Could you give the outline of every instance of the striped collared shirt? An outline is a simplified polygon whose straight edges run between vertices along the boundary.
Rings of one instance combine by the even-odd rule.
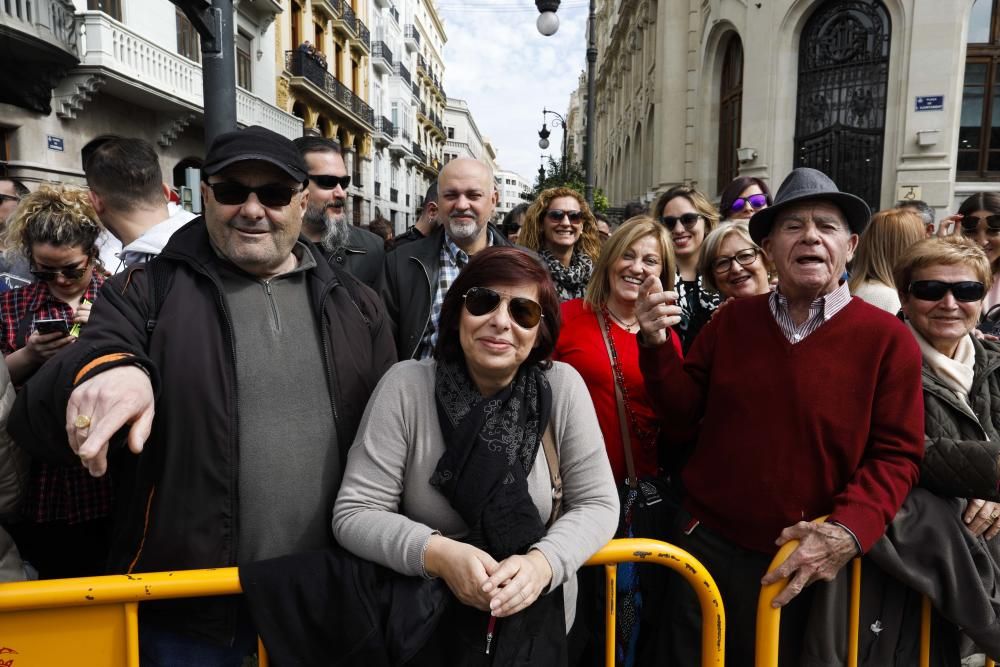
[[[788,341],[793,344],[799,343],[848,305],[852,298],[845,280],[832,292],[818,298],[810,304],[809,315],[805,322],[800,326],[796,326],[792,319],[787,298],[780,291],[780,285],[771,294],[769,298],[769,305],[776,322]]]

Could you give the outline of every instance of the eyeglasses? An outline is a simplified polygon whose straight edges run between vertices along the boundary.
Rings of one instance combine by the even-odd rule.
[[[351,175],[340,176],[313,174],[309,174],[309,180],[316,184],[319,188],[327,190],[333,190],[339,185],[343,190],[347,190],[351,182]]]
[[[67,267],[55,270],[43,270],[32,268],[28,270],[36,279],[46,282],[50,282],[61,276],[68,280],[79,280],[85,273],[90,265],[91,260],[88,257],[83,266]]]
[[[767,206],[767,197],[763,194],[755,194],[744,198],[737,198],[733,203],[731,207],[731,212],[738,212],[743,210],[748,201],[755,211]]]
[[[937,301],[944,298],[945,294],[950,291],[956,300],[962,302],[976,302],[982,300],[985,295],[985,288],[984,283],[976,281],[947,282],[932,280],[910,282],[909,293],[921,301]]]
[[[568,217],[571,223],[574,224],[581,222],[583,215],[582,211],[565,211],[558,209],[552,209],[547,211],[546,212],[546,216],[550,221],[557,222],[561,222],[564,217]]]
[[[996,233],[1000,232],[1000,213],[982,218],[970,215],[964,215],[961,219],[961,223],[962,231],[968,233],[975,232],[982,220],[985,220],[987,225],[987,232]]]
[[[749,266],[755,262],[759,253],[758,249],[754,248],[749,248],[740,250],[731,256],[717,258],[712,265],[714,272],[718,274],[722,274],[730,271],[734,260],[741,266],[745,267]]]
[[[11,201],[18,202],[21,198],[17,196],[2,194],[0,194],[0,205],[5,201]]]
[[[239,183],[223,181],[225,182],[207,183],[218,203],[225,205],[241,205],[246,202],[251,193],[256,194],[259,202],[264,206],[270,208],[280,208],[288,205],[293,197],[302,190],[299,188],[281,184],[267,184],[256,187],[250,187]]]
[[[504,298],[501,294],[491,289],[482,287],[472,287],[463,296],[466,310],[473,316],[481,316],[492,312],[499,307]],[[543,316],[540,304],[533,300],[522,297],[511,297],[508,304],[508,312],[515,323],[522,328],[527,329],[535,328]]]
[[[672,230],[678,221],[680,221],[684,228],[690,230],[698,223],[702,216],[697,213],[690,212],[679,216],[661,216],[659,220],[668,230]]]

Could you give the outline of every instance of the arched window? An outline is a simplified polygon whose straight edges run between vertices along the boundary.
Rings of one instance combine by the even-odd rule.
[[[971,11],[968,29],[968,43],[958,147],[957,169],[959,178],[964,180],[995,179],[1000,175],[1000,0],[976,0]]]
[[[743,51],[740,38],[734,34],[728,41],[723,61],[719,101],[719,143],[717,173],[717,189],[720,193],[739,173],[739,165],[737,153],[741,138],[743,71]]]
[[[891,28],[889,16],[883,4],[877,0],[835,0],[823,3],[807,23],[800,39],[797,111],[795,143],[795,165],[815,168],[829,175],[841,190],[861,196],[874,209],[880,208],[880,200]]]

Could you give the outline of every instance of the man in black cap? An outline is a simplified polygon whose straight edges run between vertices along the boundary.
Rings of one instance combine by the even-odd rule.
[[[418,212],[418,219],[415,225],[402,234],[395,237],[395,247],[397,248],[407,243],[423,239],[437,229],[439,222],[437,218],[438,209],[437,202],[437,181],[435,180],[427,189],[421,208]]]
[[[329,261],[342,267],[371,288],[376,289],[382,276],[385,255],[383,240],[371,232],[348,222],[345,210],[347,191],[351,181],[339,145],[332,140],[322,137],[309,136],[295,139],[294,143],[302,155],[308,168],[308,181],[309,198],[303,221],[302,234],[318,245]]]
[[[10,430],[39,457],[81,462],[96,476],[112,469],[120,488],[110,572],[135,572],[230,566],[330,545],[330,515],[345,458],[371,391],[396,356],[389,328],[375,294],[344,272],[336,272],[299,234],[308,196],[306,163],[292,141],[259,126],[220,135],[211,146],[203,168],[204,215],[176,232],[158,257],[111,279],[78,343],[46,364],[22,392]],[[140,628],[142,658],[150,664],[217,665],[237,664],[255,648],[255,630],[236,598],[211,598],[144,605]]]
[[[852,296],[841,276],[871,215],[865,201],[841,191],[820,171],[800,167],[784,181],[771,207],[756,212],[750,222],[750,235],[776,265],[780,280],[773,293],[732,301],[698,335],[683,361],[666,342],[667,329],[681,320],[675,292],[664,292],[655,278],[645,280],[636,308],[641,330],[640,365],[649,394],[665,424],[699,424],[698,442],[683,471],[684,502],[671,541],[695,555],[719,583],[727,614],[727,665],[753,665],[756,601],[762,585],[790,578],[774,604],[793,604],[783,616],[782,658],[797,666],[808,610],[808,595],[797,597],[814,580],[831,580],[850,559],[867,551],[883,534],[916,480],[923,452],[924,430],[920,351],[909,331],[898,319]],[[679,587],[672,598],[677,606],[669,611],[674,664],[698,665],[698,604],[689,591]],[[800,543],[783,564],[765,577],[765,572],[778,547],[793,539]],[[732,268],[734,257],[722,257],[712,267],[721,276]],[[825,524],[809,521],[828,514]]]

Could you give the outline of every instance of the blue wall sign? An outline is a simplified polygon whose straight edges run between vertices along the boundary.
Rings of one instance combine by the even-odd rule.
[[[62,152],[64,149],[64,142],[63,138],[50,135],[47,135],[47,141],[48,149]]]
[[[936,111],[943,110],[944,104],[944,95],[940,95],[936,96],[916,96],[915,109],[917,111]]]

